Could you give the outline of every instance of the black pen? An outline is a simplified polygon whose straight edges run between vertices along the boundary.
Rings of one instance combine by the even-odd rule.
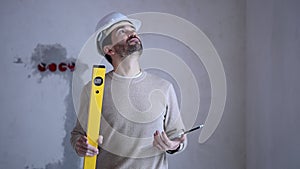
[[[170,140],[173,140],[177,138],[181,138],[183,136],[181,135],[187,134],[196,130],[200,129],[204,127],[204,124],[201,124],[201,125],[194,127],[191,129],[186,131],[182,131],[177,134],[176,134],[172,137],[170,137]]]
[[[197,126],[187,131],[183,132],[182,136],[184,134],[187,134],[191,132],[199,129],[204,127],[203,123],[202,125]]]

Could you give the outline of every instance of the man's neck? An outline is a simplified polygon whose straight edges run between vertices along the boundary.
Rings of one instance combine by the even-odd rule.
[[[141,70],[138,59],[140,57],[133,56],[129,56],[115,64],[114,65],[114,72],[118,74],[119,75],[127,77],[133,77],[140,73],[141,71]]]

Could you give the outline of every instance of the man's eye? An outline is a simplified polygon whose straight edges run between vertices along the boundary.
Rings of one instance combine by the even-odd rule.
[[[124,29],[120,29],[119,32],[120,33],[125,33],[125,30]]]

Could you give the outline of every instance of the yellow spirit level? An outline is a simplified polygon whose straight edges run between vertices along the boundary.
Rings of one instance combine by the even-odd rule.
[[[98,146],[98,142],[100,127],[100,122],[102,109],[102,105],[104,89],[105,75],[106,71],[105,66],[101,65],[95,65],[93,66],[92,75],[92,81],[90,97],[89,110],[87,129],[87,133],[88,143],[93,146],[97,148]],[[90,157],[86,156],[84,158],[84,169],[95,169],[96,165],[96,160],[97,156]]]

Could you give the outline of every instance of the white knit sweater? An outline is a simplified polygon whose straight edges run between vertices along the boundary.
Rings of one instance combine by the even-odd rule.
[[[97,169],[163,169],[168,168],[166,157],[166,152],[160,151],[152,146],[153,139],[153,135],[156,130],[161,131],[165,131],[169,137],[180,131],[184,130],[184,126],[181,119],[176,96],[173,86],[167,81],[149,73],[143,71],[138,76],[130,78],[120,76],[112,72],[106,74],[104,95],[100,128],[100,133],[104,138],[103,143],[100,147],[99,154],[97,158]],[[71,143],[74,148],[76,140],[82,135],[85,135],[86,131],[89,102],[90,97],[91,83],[88,83],[83,89],[81,96],[80,110],[77,123],[71,134]]]

